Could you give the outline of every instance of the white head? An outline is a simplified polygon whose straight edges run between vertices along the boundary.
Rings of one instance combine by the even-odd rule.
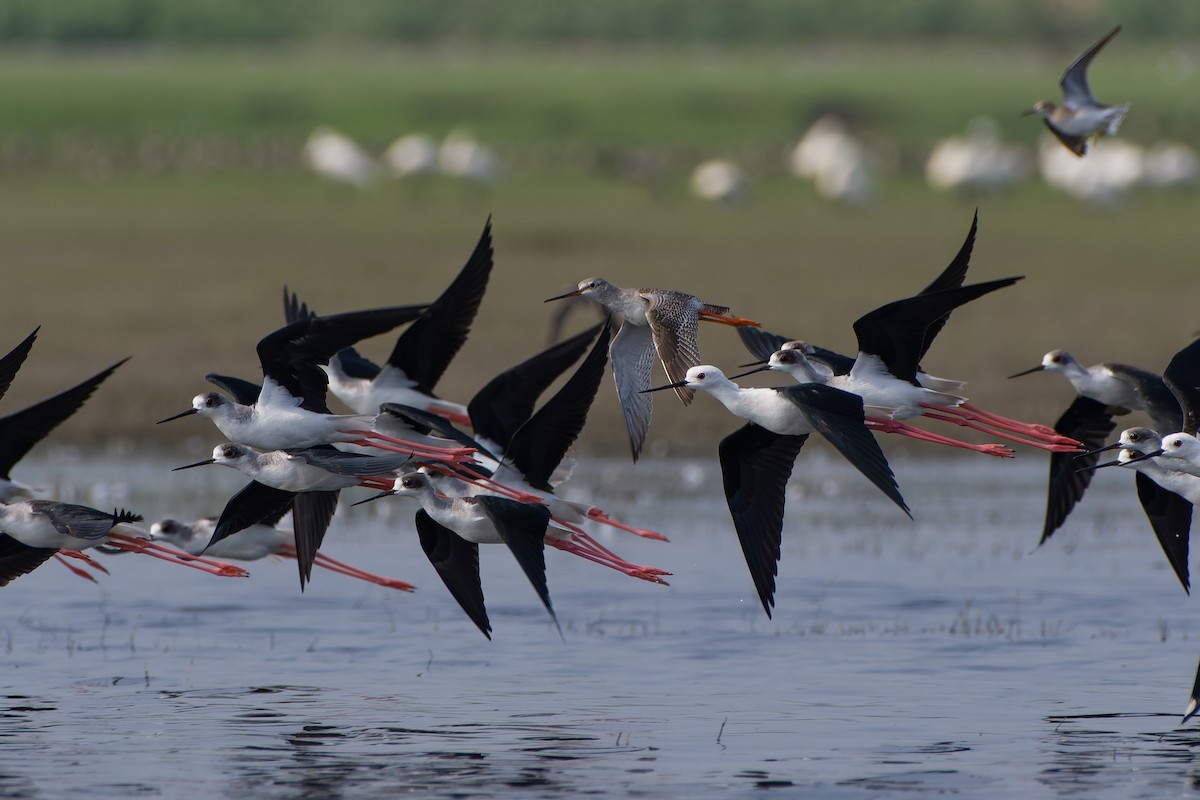
[[[1161,447],[1163,455],[1167,457],[1176,458],[1200,463],[1200,440],[1191,434],[1183,433],[1173,433],[1167,436],[1163,437]]]
[[[785,349],[779,350],[772,354],[767,364],[772,370],[783,371],[802,382],[818,382],[821,376],[801,348],[795,348],[787,349],[785,344]]]
[[[150,528],[150,539],[168,542],[187,551],[190,545],[198,542],[206,545],[211,537],[217,522],[216,518],[206,517],[187,523],[171,518],[166,518],[152,524]]]
[[[1157,431],[1144,427],[1133,427],[1121,432],[1118,442],[1126,448],[1142,454],[1148,454],[1160,450],[1162,445],[1162,441]]]

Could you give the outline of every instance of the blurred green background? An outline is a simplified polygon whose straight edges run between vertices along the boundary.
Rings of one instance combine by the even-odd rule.
[[[1072,395],[1058,376],[1004,379],[1060,346],[1086,362],[1123,361],[1158,370],[1197,330],[1197,189],[1135,190],[1100,206],[1073,199],[1033,178],[1004,191],[935,192],[924,180],[924,162],[939,139],[962,134],[971,119],[988,115],[1005,141],[1033,153],[1045,128],[1019,113],[1040,98],[1058,98],[1058,78],[1069,61],[1118,22],[1125,28],[1094,63],[1091,81],[1101,101],[1133,103],[1121,137],[1145,147],[1166,139],[1200,149],[1200,3],[1145,0],[844,2],[648,0],[579,4],[550,0],[458,1],[208,0],[0,0],[0,251],[5,263],[5,339],[13,345],[38,324],[43,331],[0,414],[46,396],[127,355],[135,356],[56,437],[67,440],[219,438],[207,421],[153,422],[187,407],[209,371],[257,377],[254,342],[282,322],[280,294],[285,283],[323,313],[432,300],[463,265],[488,214],[493,215],[497,265],[472,337],[438,388],[443,397],[464,401],[489,377],[544,345],[552,312],[542,301],[595,274],[619,284],[677,287],[761,321],[768,329],[853,353],[852,320],[871,308],[921,289],[954,256],[978,205],[981,223],[971,279],[1025,275],[1027,280],[958,311],[926,361],[930,372],[968,380],[973,401],[1006,413],[1050,423]],[[362,189],[316,177],[301,158],[306,139],[321,125],[348,135],[376,158],[402,134],[468,131],[503,163],[503,177],[488,186],[437,176],[379,180]],[[874,196],[862,207],[832,203],[787,170],[787,154],[813,122],[832,112],[842,119],[873,156]],[[706,450],[737,424],[706,397],[687,410],[663,397],[650,433],[651,451]],[[744,170],[748,189],[735,205],[706,202],[688,189],[693,167],[710,158],[732,159]],[[623,452],[625,439],[613,390],[606,381],[582,443]],[[747,360],[731,330],[703,330],[704,358],[726,369]],[[379,360],[391,349],[390,337],[362,347]]]

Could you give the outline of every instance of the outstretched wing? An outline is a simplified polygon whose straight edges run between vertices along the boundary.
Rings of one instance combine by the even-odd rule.
[[[256,481],[251,481],[229,500],[223,510],[206,548],[227,537],[269,518],[279,519],[292,503],[296,493],[267,486]]]
[[[1064,73],[1060,82],[1063,91],[1065,107],[1076,109],[1097,103],[1090,87],[1088,72],[1091,62],[1098,52],[1113,38],[1120,32],[1122,26],[1118,25],[1073,61]]]
[[[36,548],[27,546],[6,534],[0,533],[0,587],[6,586],[13,580],[34,570],[58,552],[52,548]]]
[[[964,283],[975,241],[978,224],[978,207],[968,234],[956,256],[937,278],[921,291],[920,294],[928,294],[961,287]],[[918,357],[918,362],[924,358],[934,339],[947,322],[950,315],[949,311],[929,324]]]
[[[774,604],[775,581],[781,550],[781,536],[784,513],[786,486],[796,458],[808,437],[776,434],[751,422],[720,441],[719,452],[724,490],[728,506],[752,579],[765,612],[770,618]]]
[[[695,299],[684,293],[670,291],[654,290],[642,294],[649,302],[646,315],[653,337],[653,344],[670,382],[676,383],[684,380],[687,370],[701,363],[697,340],[698,326],[698,313],[695,307]],[[674,390],[685,407],[692,402],[695,391],[685,386],[677,386]]]
[[[545,350],[496,376],[477,392],[468,405],[468,412],[476,435],[496,444],[502,450],[507,448],[513,435],[531,417],[538,397],[572,364],[582,356],[599,331],[607,323],[602,323]]]
[[[633,460],[637,460],[645,440],[652,417],[652,394],[642,392],[651,388],[651,373],[654,355],[653,335],[648,327],[623,323],[612,343],[610,354],[614,378],[630,442]]]
[[[432,395],[436,384],[466,340],[486,289],[493,263],[490,215],[477,244],[465,265],[455,279],[423,314],[399,336],[385,368],[401,370],[407,379],[415,382],[417,391]]]
[[[550,478],[581,431],[603,377],[607,358],[611,327],[606,324],[588,356],[568,381],[514,435],[504,455],[514,464],[532,487],[548,491],[552,490]]]
[[[886,304],[860,317],[853,325],[860,351],[880,357],[890,372],[898,378],[916,384],[916,374],[920,357],[923,353],[930,327],[961,305],[996,290],[1013,284],[1021,278],[1007,278],[941,291],[921,294]]]
[[[561,629],[551,603],[545,576],[544,539],[551,514],[548,508],[539,504],[529,504],[497,496],[481,495],[473,498],[491,521],[499,534],[511,551],[561,633]]]
[[[19,369],[28,355],[40,329],[40,325],[21,342],[8,353],[0,358],[0,399],[5,395]]]
[[[797,384],[777,389],[800,408],[817,432],[821,433],[842,455],[911,518],[911,513],[902,497],[893,472],[874,437],[866,426],[861,396],[820,384]]]
[[[339,491],[302,492],[295,495],[292,508],[294,534],[301,588],[302,592],[306,583],[311,578],[312,565],[337,506]]]
[[[1092,479],[1101,453],[1072,454],[1068,453],[1052,453],[1050,457],[1047,506],[1043,530],[1039,545],[1044,544],[1063,523],[1074,507],[1082,498]],[[1093,399],[1079,395],[1055,423],[1054,430],[1061,434],[1079,440],[1088,452],[1103,447],[1115,426],[1114,409]]]
[[[1138,497],[1163,551],[1186,592],[1190,593],[1190,585],[1188,561],[1190,526],[1192,514],[1192,504],[1184,498],[1160,486],[1143,473],[1137,472],[1136,479]]]
[[[478,545],[466,541],[431,518],[423,509],[416,513],[415,520],[421,547],[448,589],[464,611],[490,641],[491,628],[485,606],[481,585],[478,552]]]
[[[29,407],[0,419],[0,477],[7,479],[13,467],[40,441],[56,427],[75,413],[87,400],[99,385],[128,359],[124,359],[71,388]]]

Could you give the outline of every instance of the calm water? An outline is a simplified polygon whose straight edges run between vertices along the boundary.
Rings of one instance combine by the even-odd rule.
[[[645,796],[968,797],[1167,797],[1193,795],[1200,786],[1200,731],[1178,727],[1200,651],[1192,603],[1174,579],[1136,503],[1131,475],[1107,469],[1064,531],[1035,552],[1044,501],[1043,458],[892,461],[917,522],[910,522],[862,479],[816,448],[804,454],[793,482],[775,620],[761,613],[724,508],[715,461],[605,464],[579,470],[573,483],[610,511],[671,536],[670,545],[615,535],[604,540],[624,556],[673,571],[670,588],[649,585],[556,551],[547,551],[550,588],[566,637],[561,641],[507,552],[485,547],[481,558],[495,641],[487,642],[458,609],[422,555],[411,527],[413,504],[386,501],[338,513],[326,553],[420,585],[410,596],[321,571],[300,596],[293,563],[256,562],[249,580],[220,579],[134,555],[105,559],[112,573],[94,587],[52,563],[0,591],[0,797],[179,797],[288,798],[509,795],[522,797]],[[166,472],[192,454],[167,461],[114,452],[109,460],[29,461],[17,476],[97,507],[126,504],[148,516],[213,514],[241,482],[230,470]]]

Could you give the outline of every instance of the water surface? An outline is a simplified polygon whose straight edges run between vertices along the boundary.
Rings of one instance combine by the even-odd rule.
[[[615,514],[671,536],[670,545],[605,533],[604,541],[626,557],[672,570],[671,587],[652,586],[553,550],[547,553],[550,590],[565,634],[561,639],[507,552],[485,546],[481,560],[494,640],[486,641],[458,609],[422,555],[410,524],[415,505],[386,501],[338,512],[325,551],[350,563],[417,583],[412,596],[320,571],[302,596],[292,563],[255,562],[250,580],[220,579],[134,555],[104,559],[112,574],[91,586],[52,562],[0,591],[0,645],[6,670],[0,684],[0,797],[187,797],[282,798],[515,795],[524,797],[635,796],[972,797],[1170,797],[1194,794],[1200,783],[1196,726],[1179,727],[1200,652],[1191,602],[1172,574],[1138,507],[1129,473],[1101,472],[1083,505],[1051,543],[1035,551],[1044,505],[1044,460],[1030,455],[1009,463],[980,458],[892,461],[916,520],[912,522],[846,466],[817,449],[805,453],[792,482],[775,618],[768,620],[757,601],[725,510],[715,461],[598,462],[579,469],[572,485]],[[148,516],[214,514],[242,481],[228,469],[168,473],[171,462],[124,452],[67,461],[60,454],[22,464],[19,477],[98,508],[125,504]]]

